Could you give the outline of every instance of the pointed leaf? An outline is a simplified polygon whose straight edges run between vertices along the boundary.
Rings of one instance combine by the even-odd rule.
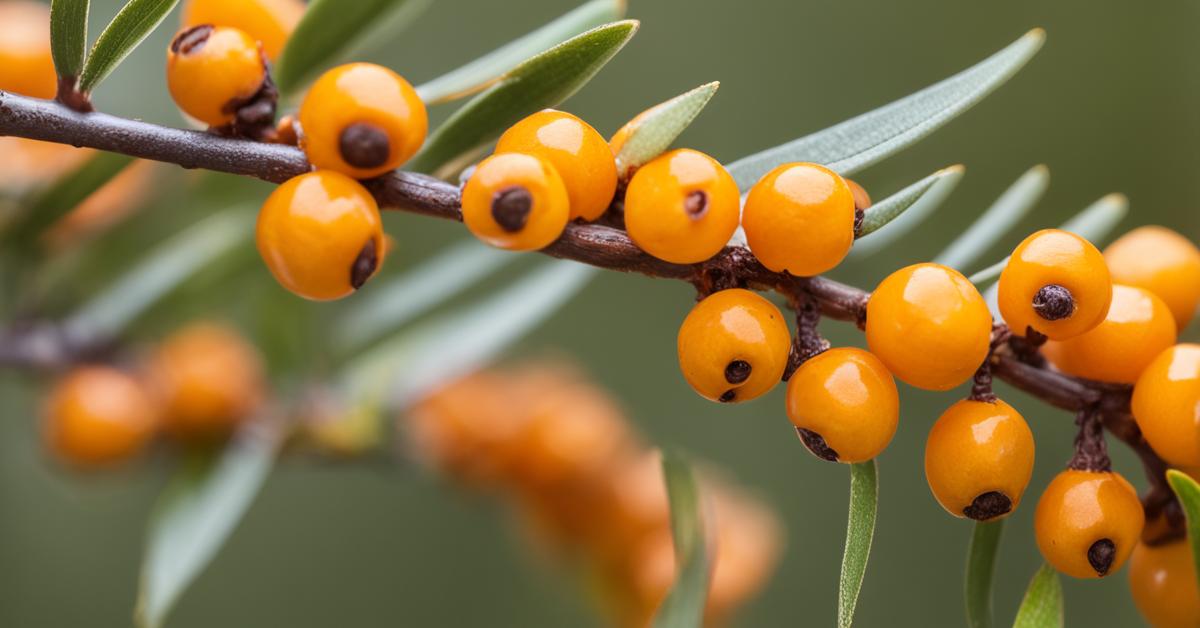
[[[254,422],[221,451],[206,455],[178,471],[161,497],[149,524],[146,552],[143,561],[136,615],[139,628],[157,628],[162,626],[172,606],[212,560],[248,510],[267,479],[281,441],[281,431],[263,422]]]
[[[1064,624],[1064,615],[1061,582],[1057,572],[1048,565],[1043,565],[1033,578],[1027,590],[1014,622],[1014,628],[1061,628]]]
[[[1007,264],[1009,257],[1006,258],[971,275],[968,279],[970,281],[978,287],[984,283],[998,278]]]
[[[626,20],[602,26],[577,36],[523,62],[457,111],[429,137],[423,150],[409,163],[408,168],[417,172],[434,173],[444,177],[453,174],[507,128],[526,116],[542,109],[556,106],[582,88],[634,35],[638,27],[638,21]]]
[[[702,497],[691,467],[686,458],[678,452],[665,451],[662,460],[663,474],[670,504],[671,524],[675,550],[677,576],[674,585],[658,611],[653,625],[657,628],[695,628],[702,625],[707,597],[709,570],[702,506]]]
[[[921,224],[941,205],[960,182],[965,172],[963,166],[959,165],[941,170],[872,206],[866,211],[862,230],[849,255],[849,259],[855,260],[864,258],[879,252],[909,233]]]
[[[626,0],[592,0],[540,28],[493,51],[469,63],[419,86],[416,90],[426,104],[445,102],[469,96],[484,88],[526,59],[555,45],[590,29],[619,19],[625,14]]]
[[[113,153],[96,152],[72,172],[64,176],[44,191],[5,228],[5,242],[15,246],[32,247],[37,241],[37,237],[59,219],[67,214],[95,192],[109,182],[133,162],[133,158]]]
[[[933,260],[937,263],[961,270],[973,263],[1011,230],[1036,204],[1043,196],[1049,185],[1049,169],[1039,164],[1023,174],[964,232]]]
[[[90,0],[51,0],[51,42],[52,54],[56,72],[59,77],[78,78],[84,65]]]
[[[91,92],[150,34],[157,28],[175,6],[179,0],[130,0],[112,20],[98,38],[89,54],[80,79],[80,90],[85,94]]]
[[[666,151],[676,139],[696,118],[719,88],[719,82],[710,82],[648,109],[629,122],[623,129],[627,134],[618,151],[616,159],[620,176],[627,176],[630,171],[648,162]]]
[[[839,590],[838,627],[849,628],[853,622],[853,617],[862,583],[864,579],[873,538],[877,511],[878,489],[876,460],[850,465],[851,487],[848,527],[841,572]]]
[[[846,176],[875,163],[922,139],[978,102],[1014,75],[1040,48],[1045,38],[1044,30],[1035,29],[1004,49],[965,71],[885,106],[810,135],[738,160],[729,167],[743,192],[778,164],[799,161],[821,163]]]
[[[965,582],[965,606],[969,628],[991,628],[993,615],[992,610],[992,584],[995,572],[995,562],[1004,524],[1004,519],[993,521],[976,523],[968,554]]]
[[[1188,529],[1187,533],[1197,571],[1200,574],[1200,485],[1185,473],[1173,469],[1167,471],[1167,479],[1183,508],[1186,517]]]
[[[1100,199],[1059,227],[1063,230],[1074,233],[1094,243],[1102,241],[1128,213],[1129,205],[1128,198],[1122,194],[1112,193]]]

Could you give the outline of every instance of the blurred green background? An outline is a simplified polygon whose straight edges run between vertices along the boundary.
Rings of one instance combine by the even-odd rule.
[[[878,199],[949,163],[965,163],[967,179],[922,230],[886,252],[837,271],[836,277],[868,288],[894,268],[934,256],[1017,176],[1038,162],[1051,168],[1051,191],[1021,229],[1053,226],[1109,191],[1124,192],[1133,202],[1128,224],[1164,223],[1195,239],[1200,235],[1200,143],[1199,6],[1193,2],[1004,2],[821,0],[632,0],[629,15],[644,21],[636,39],[566,107],[607,134],[645,107],[709,80],[722,80],[722,90],[681,141],[728,161],[873,108],[965,68],[1039,25],[1050,34],[1044,50],[1012,82],[933,137],[857,177]],[[498,505],[466,496],[399,461],[342,464],[284,461],[231,541],[183,599],[169,625],[176,627],[243,626],[587,626],[599,622],[577,584],[529,556]],[[516,355],[570,354],[617,395],[651,443],[678,445],[725,468],[776,506],[786,522],[788,548],[774,581],[736,620],[743,626],[833,625],[848,494],[847,468],[818,461],[800,446],[783,415],[783,388],[750,404],[726,407],[702,401],[682,381],[675,360],[675,333],[694,296],[687,285],[606,272],[560,314],[519,345]],[[5,373],[0,387],[0,626],[124,626],[130,623],[146,516],[173,462],[167,455],[119,474],[82,478],[45,461],[35,435],[38,380]],[[927,427],[958,395],[908,391],[897,438],[882,459],[878,530],[857,617],[860,626],[961,626],[962,569],[971,525],[946,516],[928,493],[921,466]],[[305,304],[272,284],[260,264],[249,263],[235,282],[213,269],[145,318],[133,335],[153,339],[186,319],[214,315],[236,319],[262,340],[275,364],[303,363],[318,373],[323,366],[311,356],[331,306]],[[442,0],[371,60],[384,62],[417,83],[457,66],[567,11],[574,3],[557,0]],[[999,560],[995,597],[998,622],[1007,625],[1040,558],[1032,539],[1032,507],[1041,488],[1070,456],[1072,418],[1001,386],[1000,393],[1027,415],[1037,437],[1039,461],[1026,503],[1008,522]],[[66,308],[143,247],[234,197],[262,199],[269,187],[227,178],[204,197],[169,192],[102,245],[106,263],[72,266],[69,260],[46,300],[51,308]],[[101,87],[96,100],[103,111],[180,125],[162,80],[165,51],[175,16]],[[1065,581],[1069,625],[1140,626],[1122,573],[1101,582]],[[461,226],[406,215],[388,217],[399,248],[383,272],[394,275],[462,235]],[[1115,465],[1141,484],[1140,466],[1116,443]],[[834,323],[824,329],[836,343],[861,343],[854,329]],[[116,11],[118,0],[94,0],[93,30]],[[1020,238],[1015,233],[985,259],[997,259]]]

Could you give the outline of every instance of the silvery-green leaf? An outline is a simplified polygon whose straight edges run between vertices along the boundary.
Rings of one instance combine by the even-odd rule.
[[[965,603],[968,628],[991,628],[993,616],[992,611],[992,583],[994,578],[996,557],[1004,524],[1004,519],[976,523],[968,554],[965,582]]]
[[[742,190],[746,190],[778,164],[797,161],[821,163],[846,176],[879,161],[922,139],[975,104],[1013,76],[1040,48],[1046,36],[1042,29],[1034,29],[1012,44],[965,71],[885,106],[810,135],[738,160],[728,167]]]
[[[1048,565],[1043,565],[1032,579],[1015,619],[1014,628],[1062,628],[1064,621],[1062,586],[1057,572]]]
[[[987,282],[997,279],[1007,264],[1009,258],[1007,257],[1000,261],[973,274],[967,279],[978,287]]]
[[[91,92],[148,36],[156,29],[176,5],[179,0],[130,0],[111,21],[97,39],[86,59],[79,82],[79,90],[86,94]]]
[[[619,19],[625,14],[626,0],[592,0],[540,28],[450,72],[417,87],[418,93],[426,104],[445,102],[468,96],[486,87],[522,61],[563,41],[595,27]]]
[[[1043,165],[1037,165],[1023,174],[965,231],[940,254],[934,259],[936,263],[963,270],[973,263],[1011,230],[1036,204],[1043,196],[1049,185],[1049,170]]]
[[[719,82],[710,82],[648,109],[629,122],[628,134],[615,157],[620,176],[624,177],[632,170],[648,162],[667,150],[675,140],[696,118],[719,88]]]
[[[506,129],[528,115],[543,109],[556,106],[582,88],[610,59],[614,57],[637,31],[638,21],[624,20],[599,27],[577,36],[523,62],[465,104],[429,137],[420,153],[407,165],[408,169],[418,172],[433,173],[445,178],[457,172]]]
[[[6,244],[19,247],[30,247],[44,231],[110,181],[132,163],[133,157],[105,152],[96,152],[74,170],[55,182],[39,195],[8,224],[4,228],[4,239]]]
[[[51,0],[51,49],[56,72],[59,77],[71,77],[78,78],[84,65],[90,0]]]
[[[944,169],[894,195],[896,199],[891,205],[892,196],[871,207],[865,213],[863,233],[870,235],[861,236],[855,243],[848,257],[851,260],[859,260],[879,252],[909,233],[930,216],[946,199],[962,179],[965,169],[960,165]],[[924,191],[917,193],[926,182],[930,184]],[[868,229],[868,222],[879,226]]]
[[[691,467],[686,458],[678,452],[668,451],[663,453],[662,468],[670,505],[671,524],[675,551],[677,576],[674,585],[656,615],[653,625],[657,628],[696,628],[703,625],[710,569],[707,555],[705,526],[703,518],[702,497]]]
[[[867,566],[876,522],[878,495],[877,464],[875,460],[850,465],[851,487],[848,527],[839,584],[838,628],[850,628]]]
[[[1167,480],[1183,508],[1187,522],[1187,534],[1197,572],[1200,573],[1200,485],[1184,472],[1172,469],[1166,473]]]

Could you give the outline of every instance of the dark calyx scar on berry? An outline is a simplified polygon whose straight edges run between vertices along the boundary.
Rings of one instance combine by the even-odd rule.
[[[512,233],[521,231],[527,224],[533,205],[533,197],[525,187],[515,186],[499,191],[494,195],[491,206],[493,218],[500,227],[507,232]]]
[[[365,169],[376,168],[386,163],[390,155],[390,144],[388,136],[383,130],[372,124],[363,122],[349,125],[341,133],[339,139],[339,149],[342,157],[346,163],[356,168],[361,168]]]
[[[1056,321],[1070,317],[1075,312],[1075,303],[1071,292],[1065,287],[1055,284],[1051,284],[1043,287],[1035,294],[1032,303],[1035,312],[1042,318],[1048,321]]]
[[[838,462],[838,454],[834,449],[830,448],[823,437],[818,433],[802,428],[796,428],[797,433],[802,442],[813,454],[822,459],[827,461],[834,462]]]
[[[977,496],[970,505],[963,509],[963,513],[966,517],[978,521],[986,521],[1011,512],[1012,508],[1012,500],[1002,492],[994,491],[988,491]]]
[[[362,287],[366,282],[374,273],[378,265],[378,254],[376,244],[374,239],[368,239],[366,243],[355,260],[351,268],[350,277],[351,286],[356,290]]]
[[[171,42],[171,51],[177,54],[188,55],[203,47],[214,30],[214,26],[210,24],[202,24],[196,26],[181,33]]]
[[[708,195],[703,191],[698,190],[688,193],[684,200],[684,208],[689,217],[695,219],[699,219],[705,214],[709,206],[709,202]]]
[[[743,383],[750,377],[752,370],[752,364],[743,360],[733,360],[727,364],[724,375],[727,382],[731,384],[739,384]]]
[[[1103,576],[1107,574],[1114,560],[1116,552],[1115,544],[1109,538],[1102,538],[1091,545],[1088,549],[1087,556],[1089,564],[1095,569],[1098,575]]]

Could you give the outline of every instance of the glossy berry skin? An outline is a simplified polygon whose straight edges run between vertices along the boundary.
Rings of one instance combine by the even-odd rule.
[[[1093,579],[1114,573],[1119,570],[1139,540],[1144,523],[1143,509],[1134,488],[1120,475],[1114,472],[1098,472],[1068,469],[1058,474],[1047,487],[1039,500],[1035,514],[1035,533],[1038,547],[1048,563],[1062,573],[1076,578]]]
[[[536,156],[516,153],[505,153],[491,156],[479,164],[464,187],[462,195],[463,220],[470,231],[481,240],[495,247],[519,251],[537,250],[548,246],[560,236],[569,219],[569,197],[561,177],[549,162]]]
[[[153,402],[135,379],[120,371],[109,367],[91,366],[76,368],[56,384],[47,397],[44,418],[44,436],[51,451],[66,462],[83,467],[100,467],[129,460],[146,446],[153,435],[156,424],[156,410]]]
[[[415,90],[404,78],[382,66],[366,63],[353,63],[333,68],[325,73],[313,84],[300,106],[298,118],[302,131],[300,144],[312,164],[319,169],[335,170],[357,179],[371,178],[398,168],[416,153],[425,140],[428,124],[426,108]]]
[[[1104,255],[1114,282],[1140,287],[1158,295],[1170,309],[1180,330],[1187,327],[1200,300],[1200,250],[1190,240],[1171,230],[1160,226],[1145,226],[1132,230],[1105,248]]]
[[[237,28],[262,44],[264,52],[271,61],[277,59],[292,32],[304,13],[306,4],[299,0],[188,0],[183,7],[181,15],[181,26],[185,29],[204,24]]]
[[[1194,559],[1187,540],[1181,539],[1153,546],[1142,543],[1135,548],[1129,560],[1129,585],[1134,602],[1148,624],[1154,628],[1194,628],[1200,625],[1200,590],[1198,586]]]
[[[670,262],[682,264],[702,262],[714,256],[724,248],[737,228],[740,210],[740,195],[735,181],[721,164],[707,155],[690,149],[678,149],[664,154],[641,167],[633,177],[627,189],[624,207],[626,228],[631,239],[644,251],[657,258]]]
[[[749,247],[761,263],[771,270],[799,276],[813,276],[830,270],[838,265],[848,253],[854,241],[855,203],[852,190],[840,175],[820,165],[809,163],[794,163],[781,165],[765,175],[753,186],[747,198],[742,217],[742,224]]]
[[[213,127],[220,127],[234,122],[238,107],[256,94],[267,77],[266,63],[258,43],[247,34],[235,28],[201,25],[179,33],[168,49],[167,62],[167,82],[170,93],[177,106],[187,115]]]
[[[1153,293],[1139,288],[1114,284],[1112,301],[1104,321],[1094,328],[1082,334],[1063,341],[1050,341],[1043,347],[1043,353],[1057,368],[1072,375],[1105,382],[1133,384],[1148,364],[1163,351],[1173,345],[1176,339],[1175,320],[1165,303]]]
[[[833,348],[806,360],[793,374],[787,384],[787,412],[792,423],[800,431],[801,439],[814,454],[826,460],[847,463],[863,462],[874,458],[884,451],[894,436],[899,420],[899,397],[893,377],[881,361],[869,352],[855,348]]]
[[[856,210],[866,210],[872,206],[872,200],[867,190],[856,182],[848,178],[844,179],[851,190]]]
[[[562,178],[570,200],[570,218],[592,221],[600,217],[612,202],[617,187],[617,170],[613,154],[604,138],[592,127],[575,115],[555,110],[545,110],[530,115],[508,129],[498,140],[495,153],[515,152],[535,155],[549,162]]]
[[[1112,282],[1107,265],[1097,248],[1080,236],[1056,229],[1045,229],[1030,235],[1014,251],[999,280],[998,304],[1003,318],[1015,334],[1023,335],[1031,328],[1053,340],[1063,340],[1083,334],[1103,322],[1112,297]],[[1035,299],[1047,286],[1064,288],[1069,292],[1072,308],[1040,315],[1035,306]]]
[[[49,99],[54,98],[57,88],[55,69],[51,55],[50,38],[50,12],[48,6],[41,3],[21,0],[0,3],[0,69],[0,89],[36,98]]]
[[[747,401],[766,393],[778,383],[787,364],[790,347],[790,334],[783,315],[775,305],[756,293],[742,289],[730,289],[713,293],[694,306],[682,324],[678,336],[678,354],[681,370],[688,383],[702,396],[711,400],[729,403]]]
[[[162,423],[165,430],[178,439],[191,442],[203,442],[225,437],[250,416],[263,398],[264,380],[262,359],[257,350],[231,329],[211,323],[197,323],[176,332],[159,347],[149,365],[148,374],[162,407]]]
[[[950,268],[932,263],[923,263],[900,269],[881,282],[871,296],[867,308],[866,336],[870,350],[902,381],[919,388],[938,391],[951,389],[970,378],[986,357],[989,348],[992,319],[986,304],[976,288],[960,273]]]
[[[1138,426],[1153,450],[1174,467],[1200,467],[1200,344],[1179,344],[1160,353],[1142,373],[1134,387],[1131,407]]]
[[[258,250],[273,275],[285,288],[302,297],[313,300],[332,300],[347,296],[363,285],[378,268],[384,255],[382,225],[376,202],[366,189],[352,179],[333,171],[315,171],[298,176],[282,184],[268,197],[259,214],[256,232]]]
[[[1034,437],[1024,418],[1013,407],[1001,400],[991,402],[966,399],[958,402],[944,412],[934,425],[928,437],[925,452],[925,467],[926,479],[935,498],[951,515],[983,521],[1006,516],[1017,508],[1031,477],[1035,454]]]

